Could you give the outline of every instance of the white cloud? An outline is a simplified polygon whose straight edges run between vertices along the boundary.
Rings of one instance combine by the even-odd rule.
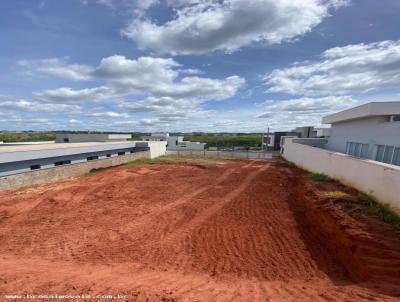
[[[207,0],[203,1],[185,0],[167,2],[174,7],[176,13],[174,19],[159,25],[150,20],[141,18],[134,18],[130,24],[121,31],[122,35],[134,40],[140,49],[149,49],[158,53],[183,54],[200,54],[218,50],[231,52],[256,42],[264,42],[270,44],[274,44],[300,37],[310,31],[329,15],[329,10],[344,6],[350,1],[340,0],[235,0]]]
[[[56,113],[68,111],[70,113],[78,113],[81,111],[81,107],[77,105],[59,104],[45,103],[29,101],[22,99],[18,99],[13,97],[0,95],[0,109],[5,110],[21,112],[33,112],[52,113]]]
[[[172,59],[145,57],[141,57],[136,60],[127,59],[126,57],[114,55],[103,59],[100,64],[93,73],[94,77],[101,78],[108,82],[108,85],[118,90],[154,95],[160,97],[166,96],[180,98],[194,97],[211,100],[212,99],[225,99],[234,95],[238,89],[244,85],[244,79],[237,76],[232,76],[221,80],[194,76],[187,77],[177,80],[179,75],[184,69],[177,70],[181,65]]]
[[[266,120],[268,125],[276,129],[283,128],[290,129],[297,126],[312,126],[319,125],[323,116],[352,107],[361,103],[360,101],[354,99],[350,96],[331,96],[329,97],[312,98],[306,97],[279,101],[271,100],[266,101],[261,105],[262,113],[256,116]]]
[[[107,87],[100,87],[80,89],[75,90],[70,88],[62,88],[47,90],[40,92],[36,92],[33,94],[35,98],[46,101],[56,103],[73,103],[90,102],[88,101],[96,102],[100,101],[109,100],[117,96],[113,90]]]
[[[122,95],[137,94],[161,97],[186,98],[194,98],[204,100],[219,100],[226,99],[233,96],[244,84],[245,80],[238,76],[231,76],[224,79],[214,79],[196,76],[190,76],[179,78],[180,74],[188,73],[186,69],[180,69],[181,65],[172,59],[145,57],[141,57],[135,60],[129,59],[123,56],[115,55],[102,59],[98,67],[94,68],[86,67],[90,72],[85,74],[85,79],[90,79],[101,80],[105,82],[104,86],[92,88],[88,88],[76,90],[69,88],[61,88],[34,93],[35,97],[53,102],[66,103],[88,101],[96,101],[109,100],[113,97],[118,97]],[[59,70],[58,76],[70,75],[74,71],[75,67],[70,70],[70,67],[75,65],[66,65],[62,67],[64,71]],[[189,69],[189,74],[195,71]]]
[[[119,107],[124,110],[128,111],[132,113],[147,113],[152,114],[158,117],[161,117],[163,121],[166,121],[169,117],[168,121],[177,120],[182,120],[197,117],[195,118],[203,117],[207,116],[210,112],[206,111],[201,108],[203,101],[196,99],[177,99],[169,97],[164,97],[158,98],[154,97],[150,97],[144,100],[136,101],[127,101],[119,103]]]
[[[147,9],[153,5],[159,2],[158,0],[139,0],[135,1],[129,0],[96,0],[96,3],[103,5],[111,9],[116,10],[119,8],[122,10],[132,9],[141,10]]]
[[[70,119],[68,122],[69,124],[74,125],[79,125],[83,123],[79,120],[74,119]]]
[[[385,41],[367,44],[358,44],[332,48],[323,52],[319,61],[302,63],[288,68],[274,70],[269,74],[265,76],[266,84],[269,92],[283,92],[296,95],[321,95],[342,94],[362,92],[387,88],[396,88],[400,87],[400,40],[395,41]]]
[[[29,60],[20,60],[16,63],[20,66],[25,68],[29,68],[31,73],[36,72],[42,73],[67,79],[77,81],[86,80],[90,80],[90,73],[92,72],[92,68],[89,66],[81,64],[68,64],[66,58],[49,58],[51,59]]]
[[[224,100],[234,96],[245,84],[244,78],[234,75],[219,79],[199,76],[201,70],[186,68],[173,59],[169,58],[140,57],[136,59],[129,59],[123,56],[114,55],[102,59],[96,67],[86,66],[79,77],[74,74],[78,69],[76,64],[66,64],[64,59],[52,59],[32,61],[20,61],[19,65],[38,72],[75,80],[86,81],[94,81],[100,83],[98,87],[75,89],[68,87],[38,91],[33,93],[34,100],[55,108],[61,108],[65,106],[75,106],[79,104],[87,108],[95,104],[108,105],[106,110],[102,108],[93,108],[87,114],[80,112],[85,118],[100,121],[109,118],[128,118],[132,116],[128,112],[135,115],[140,126],[160,125],[176,125],[183,121],[187,122],[191,119],[210,117],[211,111],[203,109],[206,102]],[[95,123],[87,126],[94,127]],[[124,125],[115,125],[116,128]],[[53,71],[57,66],[57,72]],[[100,123],[95,125],[100,127]]]
[[[87,116],[93,117],[104,118],[125,118],[129,117],[129,115],[125,113],[114,112],[110,111],[106,111],[102,112],[96,112],[87,114]]]

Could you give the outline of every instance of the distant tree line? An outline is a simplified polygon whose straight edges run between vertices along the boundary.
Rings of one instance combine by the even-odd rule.
[[[6,143],[9,142],[26,142],[45,141],[51,141],[55,140],[55,133],[49,132],[18,132],[14,133],[12,132],[8,132],[6,133],[0,133],[0,141],[2,141]]]
[[[189,134],[184,134],[184,140],[189,141],[196,141],[207,144],[207,147],[230,148],[237,147],[253,148],[257,147],[261,147],[261,134],[239,134],[235,135],[229,134],[201,134],[197,135]]]

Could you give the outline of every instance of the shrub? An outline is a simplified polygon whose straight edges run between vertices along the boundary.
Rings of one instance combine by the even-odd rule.
[[[310,173],[311,180],[312,179],[316,181],[327,182],[333,182],[334,180],[328,176],[324,174],[320,173]]]

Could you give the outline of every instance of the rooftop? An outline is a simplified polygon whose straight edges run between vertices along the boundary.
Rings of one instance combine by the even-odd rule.
[[[116,142],[93,142],[71,143],[56,143],[32,144],[10,145],[0,145],[0,154],[6,153],[19,152],[39,151],[44,150],[48,150],[77,148],[88,147],[107,146],[112,147],[112,145],[119,145],[123,144],[132,145],[135,141],[120,141]]]
[[[400,102],[372,102],[352,108],[333,114],[326,116],[322,118],[322,123],[327,124],[331,124],[346,121],[369,117],[376,116],[381,116],[400,115]]]

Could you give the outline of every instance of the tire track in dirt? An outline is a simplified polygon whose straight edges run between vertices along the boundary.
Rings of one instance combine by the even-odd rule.
[[[386,295],[384,291],[369,284],[356,283],[349,279],[343,267],[323,245],[324,239],[305,236],[309,230],[306,225],[302,225],[301,212],[294,206],[298,204],[297,189],[301,190],[301,184],[293,191],[296,173],[289,173],[271,161],[236,161],[225,165],[212,165],[205,167],[191,167],[187,165],[153,165],[139,172],[137,168],[109,169],[93,176],[70,182],[61,186],[52,184],[45,193],[26,195],[21,202],[21,212],[15,212],[15,219],[6,219],[0,222],[0,294],[24,290],[28,292],[78,293],[82,292],[99,293],[129,293],[128,301],[245,301],[396,301],[398,297]],[[0,206],[10,206],[12,198],[0,193]],[[31,209],[29,201],[40,202]],[[377,260],[372,265],[385,263]],[[391,249],[389,244],[384,251]]]
[[[126,301],[201,301],[214,302],[229,301],[240,302],[247,301],[251,302],[280,301],[335,301],[339,302],[346,301],[358,302],[367,301],[384,301],[391,302],[398,301],[396,298],[377,293],[370,289],[344,283],[342,287],[326,281],[319,281],[315,283],[292,281],[285,282],[277,281],[270,282],[255,280],[245,280],[238,278],[216,279],[203,274],[186,274],[176,271],[169,271],[163,272],[147,270],[133,264],[123,264],[114,266],[78,264],[67,262],[52,262],[37,258],[27,258],[23,259],[8,257],[3,257],[0,267],[0,281],[8,279],[7,283],[0,282],[0,294],[17,292],[22,288],[26,289],[25,293],[51,293],[86,293],[94,295],[108,293],[129,295]],[[12,278],[16,263],[18,263],[18,271],[20,278]]]
[[[267,169],[268,164],[257,168],[246,176],[246,178],[242,181],[238,187],[231,191],[224,197],[216,202],[205,210],[196,215],[196,216],[185,224],[174,230],[171,234],[167,234],[162,241],[161,244],[172,245],[176,244],[176,242],[183,240],[185,236],[187,236],[191,233],[209,218],[217,213],[224,207],[229,203],[236,198],[246,190],[250,184],[259,174]],[[253,163],[249,163],[249,164],[242,168],[250,168]]]

